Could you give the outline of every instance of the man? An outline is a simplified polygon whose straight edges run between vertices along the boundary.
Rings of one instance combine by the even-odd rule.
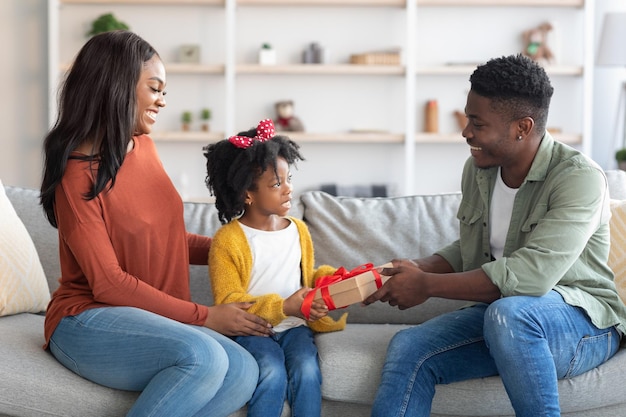
[[[553,89],[544,70],[529,58],[519,55],[493,59],[477,68],[470,78],[471,87],[465,109],[468,122],[462,133],[470,148],[471,156],[465,164],[462,179],[462,199],[458,212],[460,239],[431,256],[414,261],[397,260],[383,274],[394,276],[364,303],[369,304],[378,300],[406,309],[434,297],[476,301],[471,307],[448,313],[396,334],[389,345],[381,382],[372,411],[372,416],[429,416],[436,385],[500,374],[517,417],[560,416],[557,380],[581,374],[605,362],[617,351],[626,321],[626,308],[618,297],[607,262],[609,250],[609,198],[606,178],[599,167],[579,152],[554,140],[545,129]]]

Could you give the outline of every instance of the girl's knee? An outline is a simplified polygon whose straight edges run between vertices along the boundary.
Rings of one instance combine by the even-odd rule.
[[[276,384],[282,384],[286,385],[287,377],[287,371],[284,363],[280,363],[275,361],[265,361],[263,364],[259,363],[259,381],[264,381],[273,385]]]
[[[321,372],[319,366],[318,362],[316,357],[311,357],[304,360],[300,361],[296,364],[289,370],[290,378],[299,381],[314,384],[321,384],[322,380]]]

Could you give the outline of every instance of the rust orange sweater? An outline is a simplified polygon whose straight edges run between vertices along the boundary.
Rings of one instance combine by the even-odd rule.
[[[87,201],[82,196],[91,187],[92,179],[88,162],[73,158],[69,160],[61,183],[55,191],[55,212],[58,224],[61,272],[60,287],[54,292],[46,313],[45,326],[45,348],[59,321],[65,316],[77,314],[88,309],[106,306],[134,306],[185,323],[203,325],[209,312],[207,307],[191,302],[189,283],[189,264],[206,264],[211,238],[187,233],[184,222],[182,200],[164,170],[151,139],[146,136],[134,137],[134,149],[128,153],[117,175],[114,187],[101,193],[94,199]]]

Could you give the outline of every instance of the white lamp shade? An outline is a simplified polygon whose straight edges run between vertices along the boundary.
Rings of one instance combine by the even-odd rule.
[[[626,13],[607,13],[604,18],[599,50],[597,58],[597,64],[604,66],[626,66]]]

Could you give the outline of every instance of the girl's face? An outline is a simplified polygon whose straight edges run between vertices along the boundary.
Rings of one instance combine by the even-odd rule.
[[[148,134],[152,131],[152,126],[156,121],[159,110],[166,105],[164,97],[166,93],[164,90],[166,84],[165,69],[161,59],[155,54],[149,61],[145,62],[136,88],[137,104],[137,119],[135,129],[136,134]]]
[[[247,191],[246,205],[247,203],[247,211],[253,211],[257,214],[268,216],[273,215],[286,216],[291,206],[292,191],[291,174],[289,165],[284,158],[278,156],[276,176],[271,166],[264,172],[256,182],[256,191]]]

